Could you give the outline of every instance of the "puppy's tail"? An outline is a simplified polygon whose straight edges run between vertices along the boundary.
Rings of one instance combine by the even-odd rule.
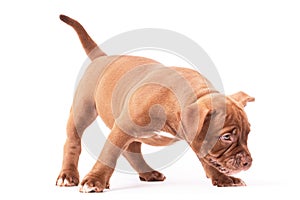
[[[101,56],[106,56],[106,55],[97,45],[91,38],[81,24],[75,20],[69,17],[64,15],[60,15],[60,19],[67,24],[74,28],[78,35],[82,45],[86,53],[91,60],[93,60]]]

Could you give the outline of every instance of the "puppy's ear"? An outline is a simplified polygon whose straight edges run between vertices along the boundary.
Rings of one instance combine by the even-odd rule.
[[[181,124],[180,131],[181,133],[188,143],[192,143],[196,136],[198,135],[204,124],[204,122],[207,116],[210,111],[208,108],[199,106],[198,103],[194,103],[189,106],[183,109],[182,113],[181,114]]]
[[[234,94],[229,96],[231,98],[242,105],[244,108],[247,104],[247,102],[251,102],[255,101],[255,98],[250,96],[247,94],[241,91],[239,92],[238,92]]]

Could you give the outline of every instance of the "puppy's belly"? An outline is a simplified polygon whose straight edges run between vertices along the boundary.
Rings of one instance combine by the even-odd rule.
[[[139,141],[146,144],[153,146],[167,146],[172,144],[180,140],[174,136],[169,134],[169,135],[163,133],[165,132],[160,132],[158,133],[154,133],[156,134],[147,137],[147,136],[140,138],[139,138],[135,141]]]

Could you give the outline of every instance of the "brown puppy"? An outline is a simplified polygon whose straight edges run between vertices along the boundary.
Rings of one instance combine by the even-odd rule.
[[[111,130],[104,147],[95,165],[88,175],[81,182],[80,192],[100,192],[109,187],[109,180],[114,170],[118,157],[122,154],[139,174],[141,181],[163,181],[165,176],[152,168],[145,162],[141,153],[141,143],[157,146],[168,145],[179,140],[185,140],[195,152],[204,167],[207,177],[211,178],[213,185],[222,186],[242,186],[246,184],[241,180],[228,175],[250,168],[252,160],[247,145],[247,138],[250,131],[250,126],[243,108],[250,101],[255,99],[242,92],[229,96],[225,96],[216,91],[210,82],[196,71],[187,68],[171,67],[166,67],[156,61],[144,57],[126,56],[107,56],[89,36],[81,25],[76,21],[61,14],[60,19],[75,29],[87,54],[92,61],[82,77],[76,91],[67,126],[67,140],[64,147],[64,153],[62,169],[55,183],[60,186],[75,186],[79,184],[78,161],[81,150],[81,138],[85,129],[99,116]],[[159,131],[169,132],[171,137],[160,135]]]

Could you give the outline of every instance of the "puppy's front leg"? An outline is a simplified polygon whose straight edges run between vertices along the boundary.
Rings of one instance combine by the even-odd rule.
[[[151,168],[145,161],[141,152],[141,145],[143,145],[139,142],[132,142],[132,143],[128,145],[127,149],[123,152],[123,155],[128,161],[131,165],[139,174],[140,180],[143,181],[163,181],[165,180],[165,176],[161,173]]]
[[[206,163],[205,160],[200,158],[200,160],[206,173],[206,176],[212,180],[212,184],[215,186],[221,187],[236,186],[244,186],[246,185],[241,179],[230,176],[229,176],[218,171],[218,170],[211,166]]]
[[[109,189],[109,180],[114,170],[118,158],[122,152],[127,146],[127,145],[133,141],[133,136],[125,133],[121,130],[115,125],[114,126],[110,134],[96,163],[90,172],[86,176],[81,183],[80,192],[101,192],[105,189]]]

